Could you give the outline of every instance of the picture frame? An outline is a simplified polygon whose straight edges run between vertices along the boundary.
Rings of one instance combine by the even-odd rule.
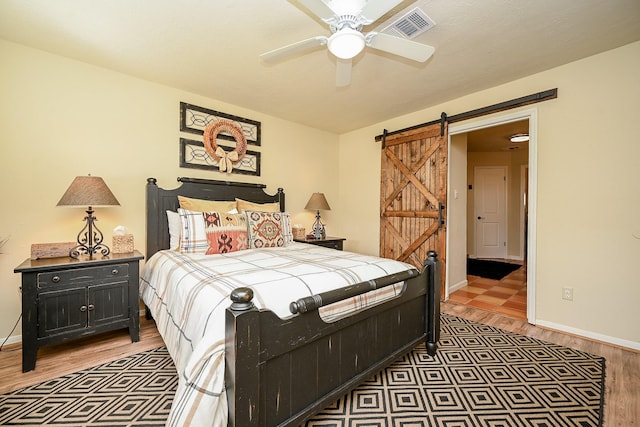
[[[219,171],[218,161],[209,155],[204,146],[204,142],[184,138],[180,138],[180,167],[207,170]],[[247,150],[245,156],[236,164],[234,164],[231,173],[260,176],[261,153],[256,151]],[[228,152],[233,151],[234,147],[230,146],[218,145]]]
[[[237,125],[242,131],[249,145],[261,146],[261,122],[245,118],[190,104],[184,102],[180,102],[180,131],[195,134],[203,135],[207,125],[213,121],[224,119],[231,121]],[[221,132],[217,137],[229,141],[233,141],[233,136]]]

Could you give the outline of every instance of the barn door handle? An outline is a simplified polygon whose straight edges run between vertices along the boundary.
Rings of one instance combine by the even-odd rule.
[[[445,224],[444,215],[443,210],[444,212],[445,206],[445,205],[441,203],[439,205],[439,210],[438,214],[440,227],[444,225]]]

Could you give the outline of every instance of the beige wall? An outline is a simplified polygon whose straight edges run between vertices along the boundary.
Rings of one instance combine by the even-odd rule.
[[[0,186],[0,237],[11,237],[0,253],[0,338],[8,336],[21,311],[20,276],[12,270],[30,255],[30,244],[35,243],[73,241],[82,227],[83,209],[57,208],[56,204],[75,176],[89,174],[102,176],[120,202],[121,207],[96,209],[98,224],[110,245],[113,227],[123,224],[134,234],[136,247],[144,253],[144,191],[147,177],[157,177],[159,185],[169,188],[177,187],[176,176],[191,176],[200,178],[265,183],[272,194],[279,187],[285,187],[287,206],[295,222],[303,223],[309,230],[314,219],[312,212],[304,212],[304,206],[313,191],[323,191],[332,207],[338,202],[338,175],[330,172],[335,166],[338,139],[335,135],[199,96],[0,40]],[[179,168],[179,137],[193,137],[179,132],[179,101],[184,101],[262,122],[262,177],[256,177],[199,170]],[[323,217],[330,226],[335,223],[336,210],[323,213]],[[19,326],[13,335],[22,333]]]
[[[528,107],[537,109],[538,165],[537,227],[536,242],[536,323],[640,349],[640,311],[636,308],[640,297],[640,276],[636,270],[640,257],[640,145],[636,129],[640,95],[640,42],[629,45],[541,73],[349,133],[340,136],[340,205],[342,229],[348,230],[349,248],[370,253],[378,252],[378,217],[380,144],[373,141],[385,128],[391,131],[439,118],[442,110],[451,115],[552,88],[558,88],[558,98]],[[561,299],[562,287],[574,287],[574,300],[570,302]]]

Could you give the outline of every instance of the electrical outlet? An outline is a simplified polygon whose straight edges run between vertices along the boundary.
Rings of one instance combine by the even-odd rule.
[[[564,287],[563,290],[562,298],[565,300],[573,301],[573,288],[568,287]]]

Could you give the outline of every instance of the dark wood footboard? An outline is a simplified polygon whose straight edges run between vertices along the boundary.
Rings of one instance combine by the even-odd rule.
[[[407,280],[400,296],[351,316],[331,323],[324,322],[315,308],[288,319],[281,319],[270,311],[257,309],[251,301],[251,289],[241,288],[232,293],[232,304],[226,314],[226,370],[225,377],[229,407],[229,426],[246,427],[297,426],[409,351],[420,342],[426,341],[429,354],[435,354],[439,337],[439,265],[435,252],[431,252],[420,274]],[[328,301],[332,298],[315,298]]]

